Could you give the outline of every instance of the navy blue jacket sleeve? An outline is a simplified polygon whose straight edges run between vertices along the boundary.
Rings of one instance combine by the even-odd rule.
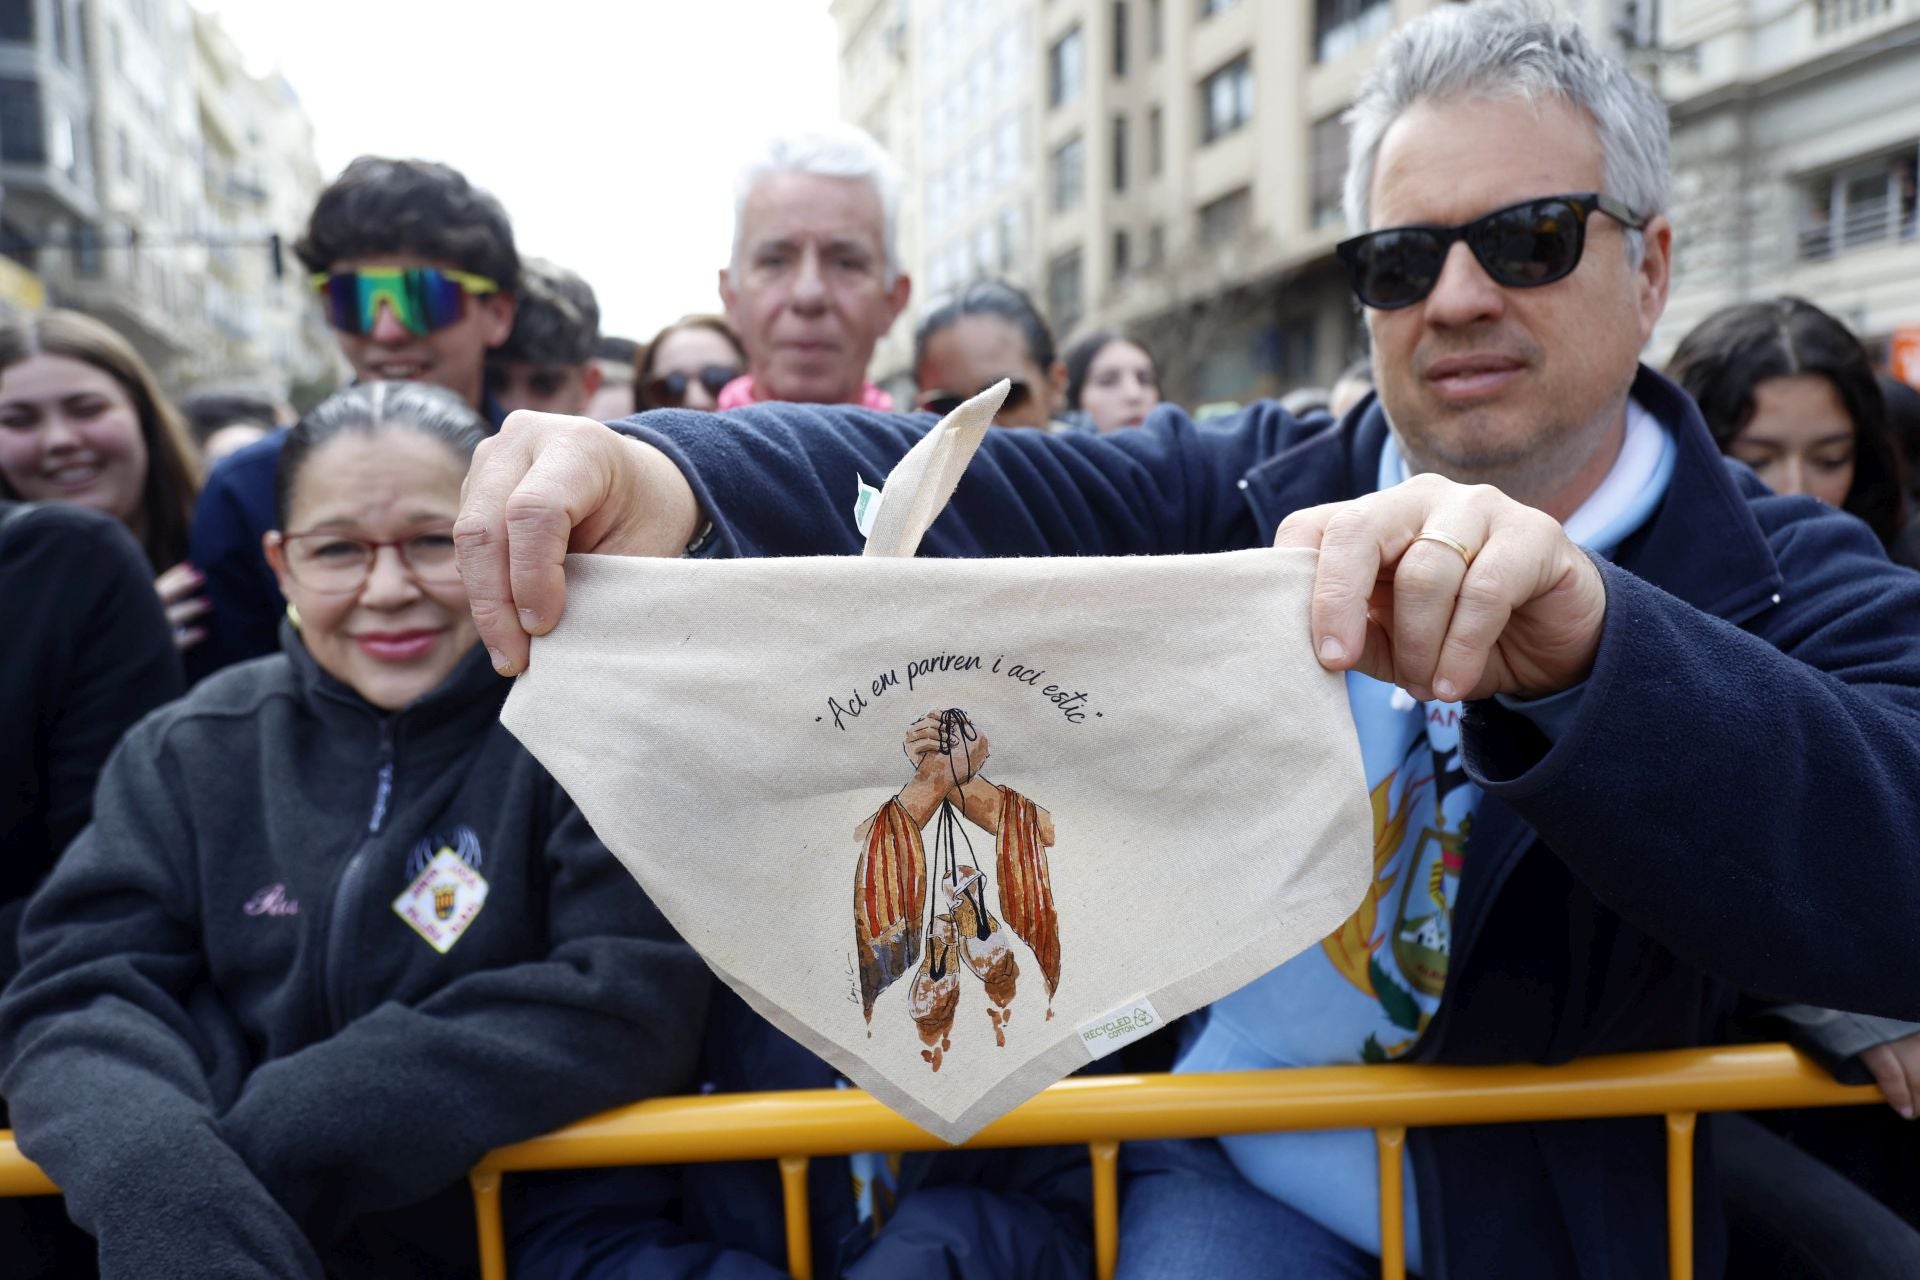
[[[1602,563],[1608,595],[1605,629],[1592,674],[1571,726],[1551,743],[1492,701],[1469,708],[1465,738],[1469,771],[1492,793],[1506,800],[1604,903],[1707,972],[1764,996],[1908,1019],[1920,1018],[1920,997],[1908,976],[1920,948],[1920,575],[1890,564],[1864,523],[1803,501],[1766,497],[1752,504],[1786,584],[1778,602],[1741,627],[1699,611],[1614,565]]]
[[[1107,555],[1206,552],[1261,544],[1274,531],[1259,532],[1236,484],[1249,468],[1272,453],[1291,420],[1273,406],[1261,403],[1227,419],[1197,424],[1176,408],[1163,405],[1142,428],[1105,435],[1050,435],[1030,429],[991,429],[946,510],[930,528],[920,553],[934,556]],[[662,410],[626,420],[616,427],[663,449],[689,478],[727,553],[744,557],[857,553],[863,546],[852,519],[859,480],[878,486],[901,456],[936,420],[930,415],[889,415],[846,406],[769,405],[716,415]]]
[[[278,651],[278,625],[286,605],[264,557],[261,536],[275,525],[274,482],[283,433],[276,433],[222,460],[213,470],[199,497],[190,534],[189,561],[204,575],[206,595],[212,607],[207,621],[208,637],[187,653],[188,674],[195,680],[230,664]]]
[[[193,879],[164,852],[186,846],[186,818],[171,801],[180,791],[158,744],[158,721],[149,718],[114,754],[101,781],[94,822],[73,845],[27,910],[21,945],[26,965],[0,1002],[0,1085],[23,1149],[62,1187],[70,1217],[97,1239],[102,1277],[194,1276],[321,1276],[320,1262],[297,1225],[215,1128],[216,1114],[235,1093],[248,1051],[238,1026],[209,995],[197,930],[199,907]]]

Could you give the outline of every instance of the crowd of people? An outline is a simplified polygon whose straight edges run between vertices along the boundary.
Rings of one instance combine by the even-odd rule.
[[[93,317],[57,309],[0,326],[0,593],[17,602],[0,693],[0,1102],[23,1147],[63,1188],[60,1200],[0,1202],[0,1251],[13,1275],[467,1275],[475,1243],[464,1173],[486,1151],[644,1096],[845,1083],[715,980],[595,837],[571,801],[497,720],[508,682],[563,611],[565,553],[725,556],[856,553],[855,478],[883,476],[939,413],[1006,379],[999,418],[924,555],[1192,554],[1274,543],[1320,550],[1312,628],[1323,665],[1344,672],[1377,813],[1376,872],[1432,888],[1438,943],[1418,974],[1380,941],[1359,971],[1316,949],[1129,1051],[1126,1066],[1190,1072],[1383,1061],[1516,1062],[1784,1034],[1889,1101],[1880,1118],[1717,1117],[1703,1160],[1700,1275],[1920,1275],[1919,1148],[1884,1131],[1920,1109],[1920,1004],[1903,986],[1920,920],[1920,392],[1877,370],[1857,337],[1814,302],[1784,296],[1728,306],[1685,335],[1662,373],[1640,363],[1665,304],[1673,245],[1666,115],[1654,95],[1567,19],[1528,0],[1441,8],[1389,37],[1353,108],[1343,260],[1372,348],[1335,382],[1201,423],[1167,402],[1150,347],[1122,332],[1061,333],[1014,283],[982,279],[926,307],[914,331],[911,405],[869,380],[874,350],[913,298],[897,249],[898,173],[883,148],[852,127],[783,136],[743,162],[715,312],[685,315],[643,343],[606,336],[588,280],[517,251],[507,210],[443,163],[362,156],[326,186],[294,248],[354,380],[301,415],[271,397],[210,391],[172,401],[129,343]],[[1654,1121],[1423,1130],[1408,1142],[1408,1263],[1426,1276],[1650,1275],[1665,1265],[1663,1147]],[[1127,1277],[1378,1273],[1373,1139],[1336,1131],[1128,1145],[1118,1267]],[[810,1175],[819,1274],[1055,1277],[1092,1269],[1084,1148],[816,1160]],[[718,1165],[526,1175],[512,1180],[507,1221],[516,1276],[775,1276],[786,1258],[779,1182],[770,1166]]]

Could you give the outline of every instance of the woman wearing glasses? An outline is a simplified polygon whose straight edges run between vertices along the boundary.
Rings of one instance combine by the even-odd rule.
[[[291,606],[280,655],[227,669],[133,730],[104,773],[94,816],[26,913],[22,973],[0,1005],[6,1096],[22,1146],[63,1187],[72,1219],[97,1237],[102,1274],[470,1274],[475,1246],[463,1175],[486,1149],[545,1131],[595,1110],[681,1085],[699,1034],[706,984],[699,966],[545,773],[497,721],[505,690],[479,646],[454,560],[451,528],[481,421],[440,388],[375,382],[333,396],[290,432],[278,462],[278,525],[266,550]]]
[[[943,415],[1002,378],[1010,380],[1010,390],[995,421],[1000,426],[1063,430],[1074,429],[1055,417],[1065,404],[1066,368],[1057,357],[1053,333],[1027,294],[1001,281],[979,281],[935,308],[921,323],[915,335],[914,369],[919,389],[918,408]]]
[[[54,310],[0,327],[0,499],[67,502],[98,510],[124,523],[147,554],[178,650],[188,650],[205,638],[206,601],[201,574],[187,561],[188,531],[201,480],[186,427],[133,347],[112,329],[82,313]]]
[[[744,371],[747,358],[738,340],[722,316],[697,314],[686,316],[662,329],[636,356],[636,402],[639,410],[676,407],[707,411],[715,411],[720,391]]]

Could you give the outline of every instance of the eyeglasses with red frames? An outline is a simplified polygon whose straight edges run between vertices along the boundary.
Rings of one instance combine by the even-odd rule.
[[[382,548],[393,547],[405,570],[421,585],[446,586],[460,581],[451,526],[414,533],[403,539],[373,540],[353,537],[329,531],[308,531],[280,535],[288,575],[301,587],[322,594],[350,594],[363,588]]]

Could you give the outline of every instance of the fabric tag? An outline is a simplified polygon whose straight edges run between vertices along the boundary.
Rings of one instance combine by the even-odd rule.
[[[1161,1027],[1162,1021],[1151,1002],[1143,996],[1122,1005],[1081,1025],[1077,1030],[1092,1059],[1096,1060],[1137,1041]]]
[[[882,491],[867,484],[863,479],[857,477],[858,489],[854,511],[857,530],[863,538],[870,535],[881,506]]]
[[[487,881],[452,850],[443,846],[392,904],[393,910],[439,953],[446,954],[470,926],[484,904],[489,888]]]

